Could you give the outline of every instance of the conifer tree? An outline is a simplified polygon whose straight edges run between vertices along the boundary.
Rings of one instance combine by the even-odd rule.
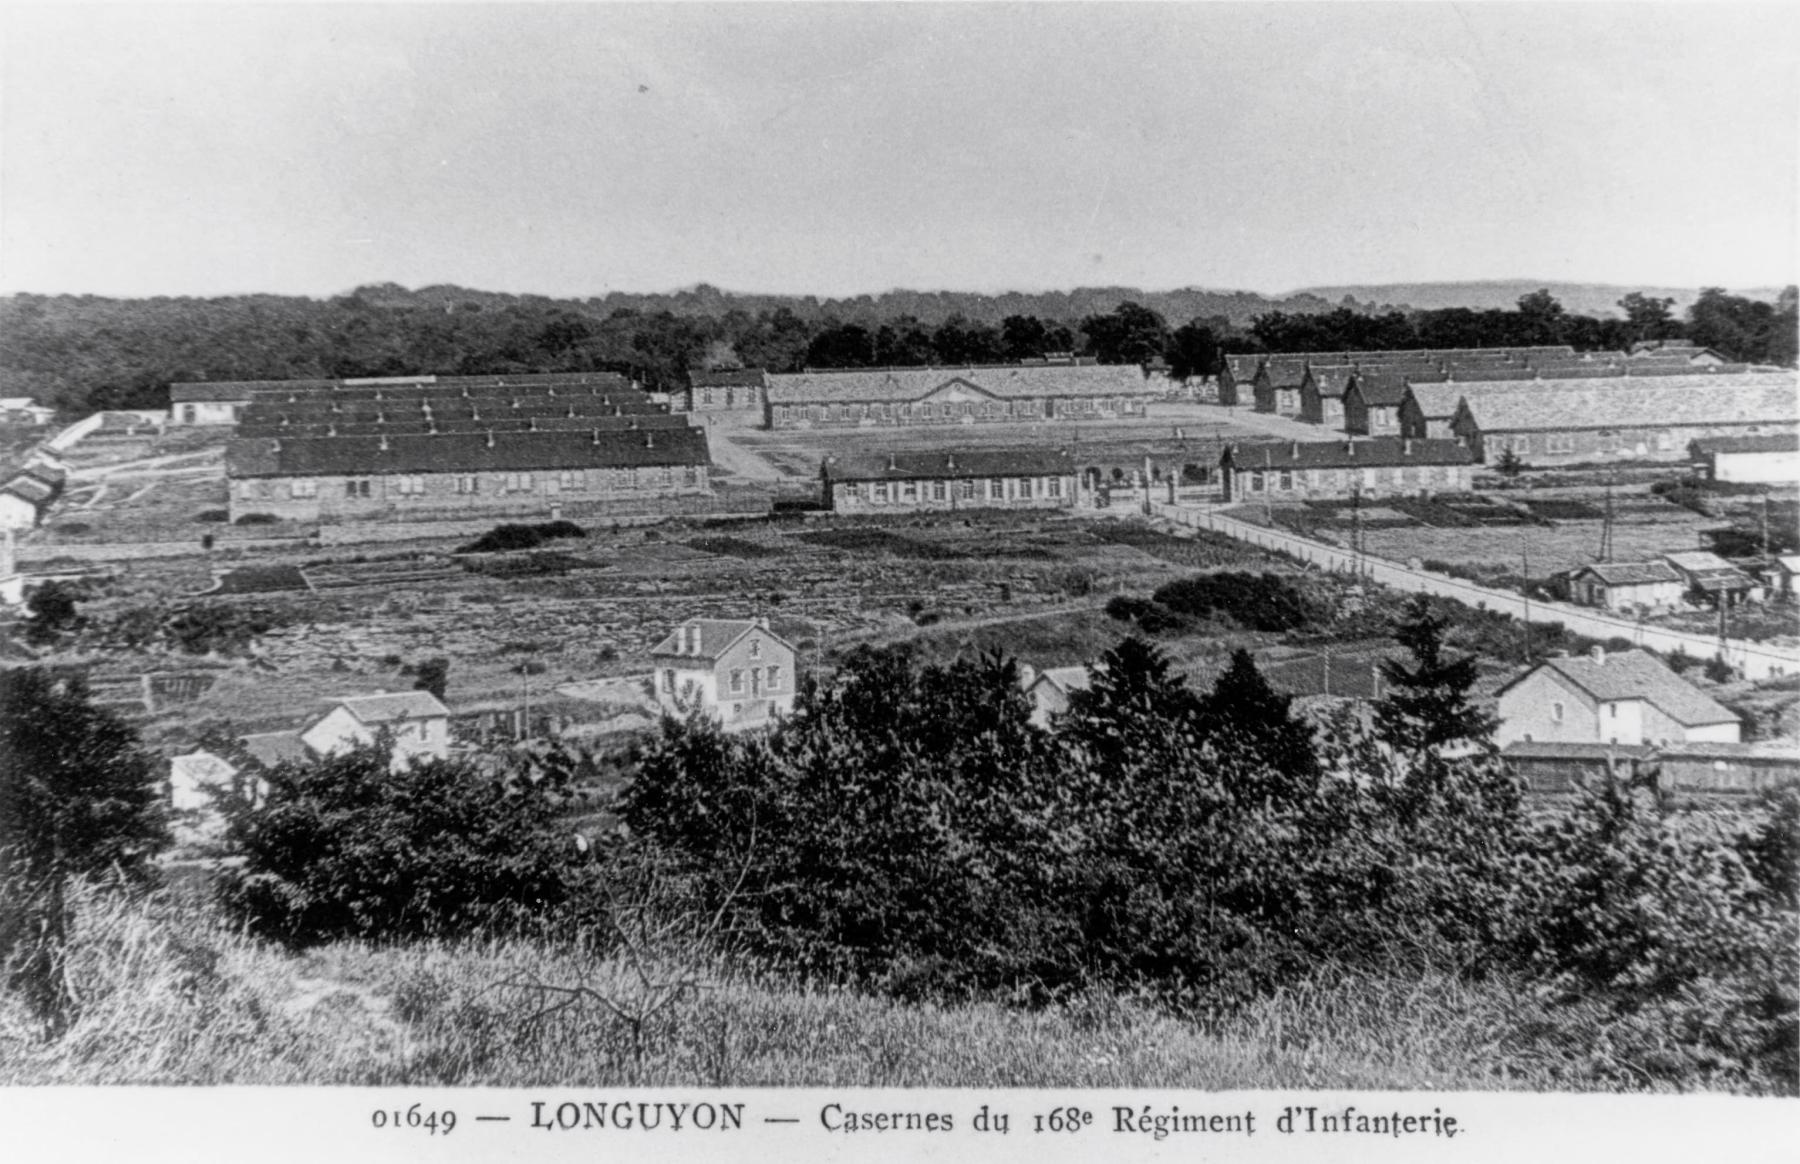
[[[1408,649],[1412,661],[1385,660],[1380,671],[1389,692],[1375,704],[1374,719],[1377,736],[1398,751],[1420,761],[1437,755],[1448,744],[1463,741],[1479,744],[1490,742],[1496,721],[1471,703],[1469,695],[1479,674],[1475,656],[1451,657],[1445,650],[1444,634],[1449,620],[1432,615],[1428,597],[1419,594],[1410,600],[1395,630],[1395,639]]]

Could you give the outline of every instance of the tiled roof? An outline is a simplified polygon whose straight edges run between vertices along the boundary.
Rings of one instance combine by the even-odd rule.
[[[1366,405],[1374,407],[1397,407],[1403,400],[1409,383],[1441,380],[1443,376],[1416,369],[1372,369],[1358,371],[1348,391],[1353,389]]]
[[[236,436],[293,438],[339,436],[423,435],[431,433],[482,433],[578,431],[622,432],[644,430],[677,430],[691,427],[691,419],[684,414],[566,415],[535,416],[506,414],[493,418],[472,419],[464,415],[441,413],[428,417],[407,413],[377,421],[339,418],[327,419],[314,415],[282,421],[265,418],[239,424]]]
[[[374,725],[405,719],[431,718],[448,716],[449,710],[430,692],[417,690],[405,692],[344,697],[334,701],[336,706],[342,706],[363,724]]]
[[[1705,457],[1717,454],[1787,452],[1800,452],[1800,433],[1791,432],[1785,433],[1727,437],[1713,437],[1699,438],[1689,443],[1694,455]]]
[[[227,477],[329,476],[605,468],[710,464],[706,436],[701,430],[685,428],[636,432],[517,432],[492,434],[460,433],[382,437],[359,436],[237,439],[226,445]]]
[[[1448,418],[1454,415],[1458,404],[1464,396],[1464,388],[1459,382],[1409,384],[1407,389],[1425,418]]]
[[[1228,445],[1220,461],[1240,470],[1315,468],[1365,468],[1416,465],[1455,465],[1472,463],[1472,454],[1468,448],[1452,439],[1413,439],[1385,437],[1364,439],[1303,442],[1270,442]]]
[[[1669,563],[1658,561],[1631,563],[1594,563],[1575,572],[1575,576],[1592,574],[1606,584],[1612,586],[1681,582],[1681,577]]]
[[[1659,745],[1655,750],[1659,757],[1690,759],[1736,759],[1783,766],[1800,766],[1800,745],[1791,740],[1761,740],[1741,742],[1715,741],[1697,741],[1675,742]]]
[[[759,630],[770,639],[792,651],[792,646],[761,623],[754,620],[730,620],[697,618],[687,620],[658,643],[651,651],[652,656],[715,660],[722,655],[741,638],[753,631]],[[687,641],[683,633],[697,630],[699,634],[698,649],[684,649]]]
[[[1072,475],[1077,468],[1068,453],[1038,449],[941,450],[901,451],[884,454],[847,454],[828,458],[821,469],[824,479],[836,482],[922,479],[950,479]]]
[[[1739,722],[1736,715],[1676,675],[1667,666],[1645,651],[1635,649],[1622,652],[1605,652],[1599,660],[1590,655],[1550,658],[1538,666],[1555,672],[1599,701],[1645,700],[1676,721],[1688,727]],[[1513,686],[1526,676],[1522,675],[1506,686]]]
[[[1310,368],[1315,387],[1322,398],[1339,398],[1343,396],[1356,371],[1354,365],[1335,365],[1321,366],[1315,365]]]
[[[909,368],[769,375],[766,390],[770,404],[792,404],[854,402],[907,402],[922,399],[938,389],[959,380],[986,394],[1005,399],[1020,398],[1160,395],[1162,389],[1146,380],[1136,365],[1051,365],[960,368]]]
[[[738,369],[706,370],[697,370],[689,372],[689,384],[694,387],[731,387],[742,386],[761,387],[765,382],[766,377],[763,368],[742,368]]]
[[[1796,403],[1795,373],[1743,374],[1717,377],[1698,371],[1693,375],[1597,386],[1590,381],[1542,380],[1512,385],[1495,385],[1466,397],[1466,405],[1478,428],[1485,432],[1603,428],[1649,428],[1666,426],[1759,423],[1795,424],[1800,421]]]
[[[0,485],[0,492],[10,494],[40,506],[54,499],[58,492],[56,488],[31,476],[19,475]]]

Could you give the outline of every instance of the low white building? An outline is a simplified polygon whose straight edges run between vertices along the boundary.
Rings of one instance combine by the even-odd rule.
[[[1601,608],[1622,613],[1639,613],[1672,610],[1681,604],[1687,589],[1683,576],[1669,563],[1661,561],[1618,563],[1595,563],[1574,572],[1570,577],[1571,598],[1576,604]]]
[[[449,710],[434,696],[425,690],[346,697],[337,700],[331,710],[300,733],[299,739],[309,751],[320,756],[347,751],[359,745],[372,742],[383,728],[392,733],[394,740],[393,761],[396,767],[416,759],[445,759],[449,753]]]
[[[1084,665],[1047,668],[1041,672],[1034,672],[1028,667],[1021,669],[1021,682],[1024,692],[1033,705],[1030,721],[1034,726],[1048,729],[1054,718],[1067,713],[1072,693],[1089,690],[1092,682],[1092,669]]]
[[[1690,457],[1699,464],[1701,473],[1710,481],[1746,483],[1786,483],[1800,481],[1800,434],[1790,433],[1701,438],[1690,442]]]
[[[1627,745],[1739,741],[1741,729],[1739,717],[1676,674],[1652,654],[1636,649],[1612,654],[1597,646],[1587,656],[1551,657],[1515,678],[1498,692],[1500,722],[1494,739],[1503,746],[1517,742]]]
[[[221,834],[226,823],[219,809],[219,798],[229,795],[246,796],[253,806],[261,803],[268,790],[267,783],[259,777],[248,781],[235,765],[208,750],[198,750],[170,758],[167,788],[170,808],[176,813],[174,827],[177,839],[188,841],[210,839]]]
[[[653,648],[651,653],[655,668],[653,682],[658,705],[665,714],[680,717],[697,710],[718,720],[727,730],[765,726],[792,710],[798,681],[797,650],[769,629],[767,620],[694,619],[685,621]]]

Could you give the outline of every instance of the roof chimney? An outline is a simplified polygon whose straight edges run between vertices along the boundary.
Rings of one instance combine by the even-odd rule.
[[[897,471],[897,459],[894,453],[890,453],[888,460],[887,467],[887,471]]]
[[[1356,442],[1352,439],[1347,439],[1344,444],[1344,449],[1347,456],[1354,457],[1355,455]]]
[[[490,449],[495,448],[495,437],[492,429],[486,431],[485,442],[485,446]]]
[[[555,397],[557,394],[553,385],[547,387],[546,395],[550,397]]]
[[[1300,444],[1296,439],[1291,446],[1291,459],[1297,460],[1300,455]]]
[[[336,437],[338,434],[335,424],[328,424],[327,436]]]
[[[1593,663],[1597,666],[1604,666],[1606,659],[1606,652],[1604,646],[1596,644],[1590,648],[1590,656]]]
[[[567,418],[572,419],[576,418],[576,411],[575,406],[571,403],[568,407],[566,415]]]
[[[1403,438],[1403,454],[1411,456],[1413,450],[1413,440],[1410,436]]]
[[[953,453],[946,455],[946,469],[952,471],[956,469],[956,462],[954,454]]]
[[[378,446],[379,450],[383,452],[389,451],[389,440],[385,433],[379,437]]]
[[[520,407],[520,403],[518,397],[514,396],[510,398],[510,407],[512,410],[516,410]]]
[[[528,419],[528,431],[533,432],[537,432],[537,425],[535,416]]]
[[[654,448],[654,433],[646,433],[645,442],[645,448]]]
[[[480,419],[478,407],[471,405],[470,418],[473,421],[479,421]]]

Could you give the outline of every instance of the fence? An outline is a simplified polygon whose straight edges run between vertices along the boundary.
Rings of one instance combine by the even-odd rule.
[[[1520,594],[1412,568],[1388,560],[1245,522],[1215,511],[1151,501],[1150,512],[1155,516],[1189,528],[1204,529],[1290,556],[1328,570],[1354,574],[1397,589],[1440,596],[1536,623],[1560,623],[1570,630],[1597,639],[1623,638],[1641,646],[1664,652],[1680,651],[1700,657],[1719,656],[1748,679],[1763,679],[1800,672],[1800,649],[1651,627],[1635,621],[1561,603],[1527,599]]]

